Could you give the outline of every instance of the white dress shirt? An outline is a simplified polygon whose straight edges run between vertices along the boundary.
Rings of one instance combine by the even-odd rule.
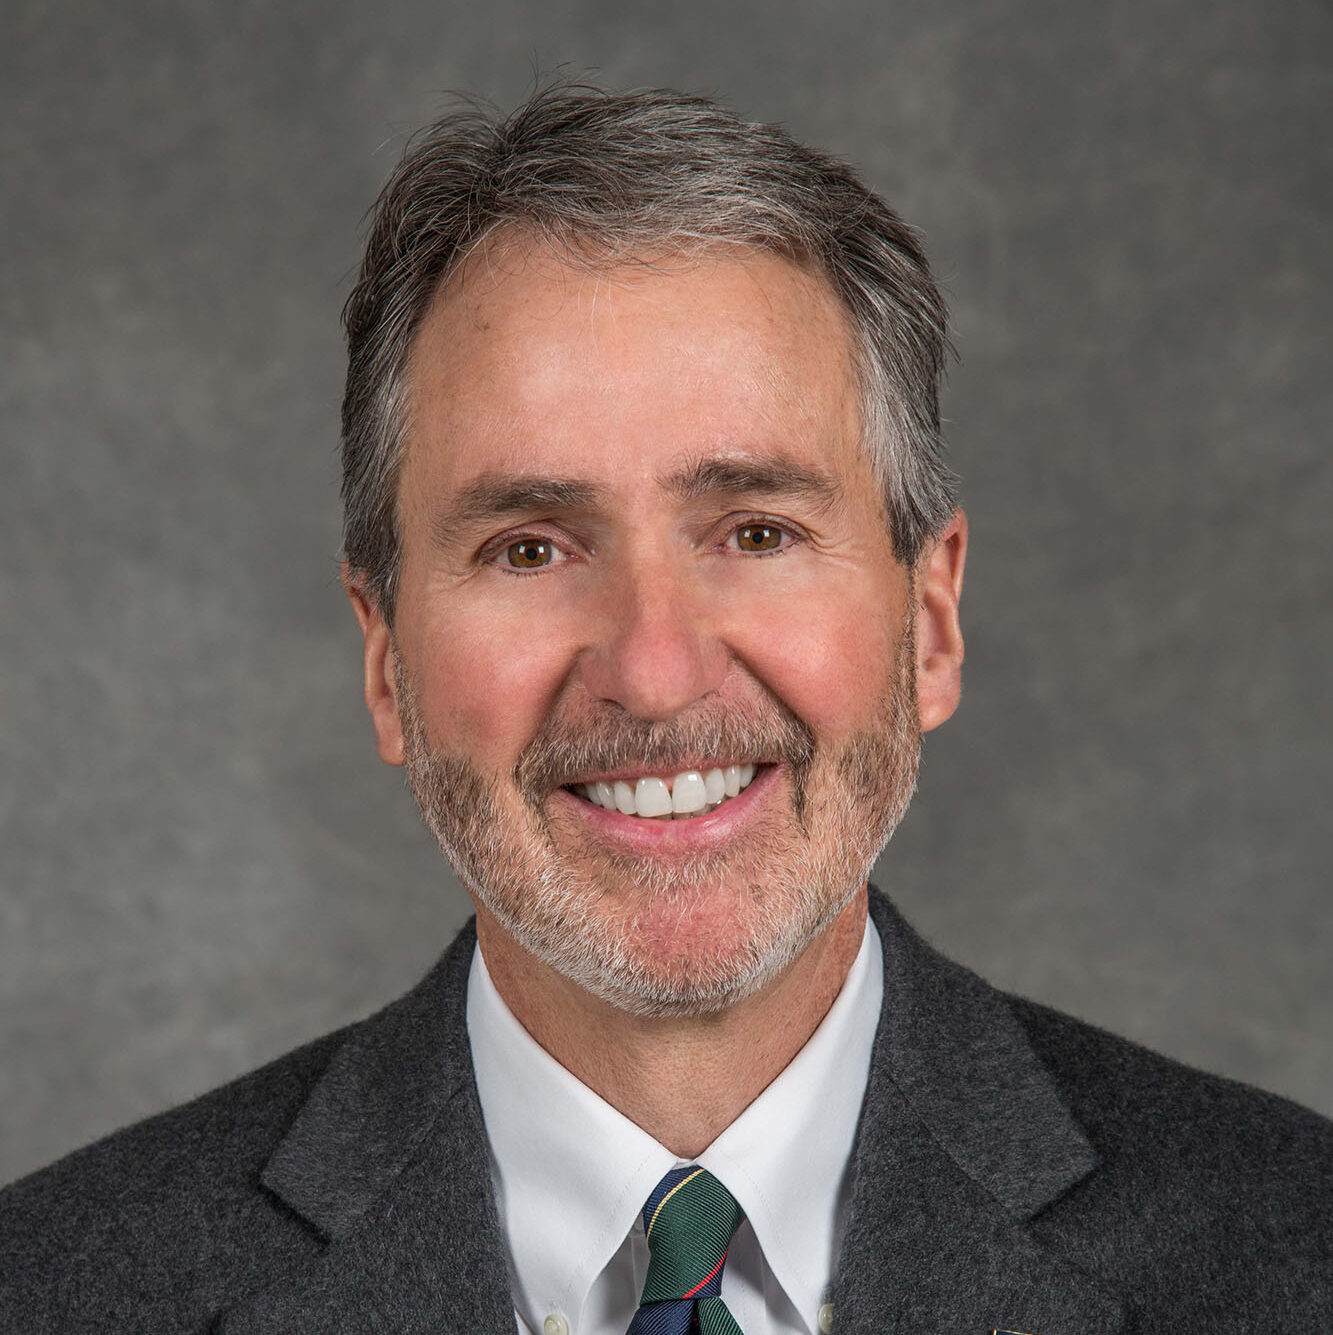
[[[814,1335],[830,1326],[829,1292],[849,1199],[849,1166],[883,994],[882,953],[877,931],[868,920],[861,947],[835,1003],[808,1042],[757,1099],[694,1161],[679,1159],[562,1067],[525,1031],[496,991],[479,950],[474,953],[468,986],[467,1021],[478,1091],[490,1144],[492,1177],[500,1218],[508,1243],[511,1281],[520,1335],[624,1335],[636,1310],[649,1259],[639,1212],[654,1186],[668,1170],[691,1161],[705,1167],[729,1189],[745,1214],[723,1272],[722,1297],[745,1335]]]

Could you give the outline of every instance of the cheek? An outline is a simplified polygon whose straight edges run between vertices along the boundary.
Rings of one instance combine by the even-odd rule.
[[[449,612],[424,619],[416,640],[413,665],[431,735],[439,747],[465,752],[484,769],[497,773],[508,770],[545,719],[566,682],[571,660],[562,636],[535,626],[532,618],[498,612],[493,608],[454,606]]]
[[[875,716],[881,695],[891,678],[898,648],[903,606],[894,598],[879,600],[825,596],[791,601],[763,627],[753,626],[736,643],[735,650],[756,677],[823,738],[844,737],[864,729]]]

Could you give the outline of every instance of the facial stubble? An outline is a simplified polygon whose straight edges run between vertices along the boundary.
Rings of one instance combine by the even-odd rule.
[[[784,971],[864,887],[874,861],[889,841],[914,792],[920,751],[912,618],[908,615],[870,725],[835,748],[820,746],[812,730],[780,701],[760,689],[742,701],[702,700],[697,709],[668,722],[646,723],[606,703],[575,717],[558,707],[521,755],[511,774],[491,781],[468,756],[437,747],[429,737],[412,678],[395,654],[395,687],[403,728],[407,781],[425,822],[468,891],[524,949],[590,993],[627,1012],[643,1016],[687,1016],[719,1012],[761,988]],[[576,774],[622,770],[667,774],[681,769],[680,756],[765,757],[781,766],[787,786],[785,800],[772,793],[767,817],[719,852],[659,859],[610,847],[581,821],[552,815],[549,797]],[[693,929],[692,916],[706,911],[713,923],[721,901],[723,927],[709,940]]]

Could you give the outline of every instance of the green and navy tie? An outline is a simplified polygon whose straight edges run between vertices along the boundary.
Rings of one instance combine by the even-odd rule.
[[[626,1335],[742,1335],[739,1327],[720,1297],[723,1268],[732,1238],[743,1218],[740,1208],[726,1188],[702,1167],[691,1165],[669,1171],[651,1193],[642,1214],[649,1251],[649,1262],[640,1304]]]

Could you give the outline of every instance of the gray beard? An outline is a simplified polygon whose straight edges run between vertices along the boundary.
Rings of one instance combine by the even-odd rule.
[[[407,780],[424,820],[467,890],[524,949],[585,990],[624,1011],[641,1016],[691,1016],[719,1012],[752,994],[783,972],[864,887],[874,862],[890,840],[915,791],[920,745],[910,618],[885,687],[875,725],[827,756],[820,754],[812,731],[777,700],[767,696],[757,704],[695,713],[664,723],[644,723],[611,706],[577,720],[554,714],[518,759],[512,778],[524,806],[505,805],[501,783],[488,780],[467,756],[432,748],[410,678],[395,656],[398,707],[403,726]],[[609,850],[583,833],[582,846],[561,852],[545,801],[572,774],[627,768],[667,773],[682,755],[779,756],[791,780],[792,818],[742,849],[663,861]],[[744,885],[747,898],[743,939],[716,949],[703,948],[666,966],[643,957],[635,911],[616,911],[614,901],[624,897],[684,916],[717,885]]]

